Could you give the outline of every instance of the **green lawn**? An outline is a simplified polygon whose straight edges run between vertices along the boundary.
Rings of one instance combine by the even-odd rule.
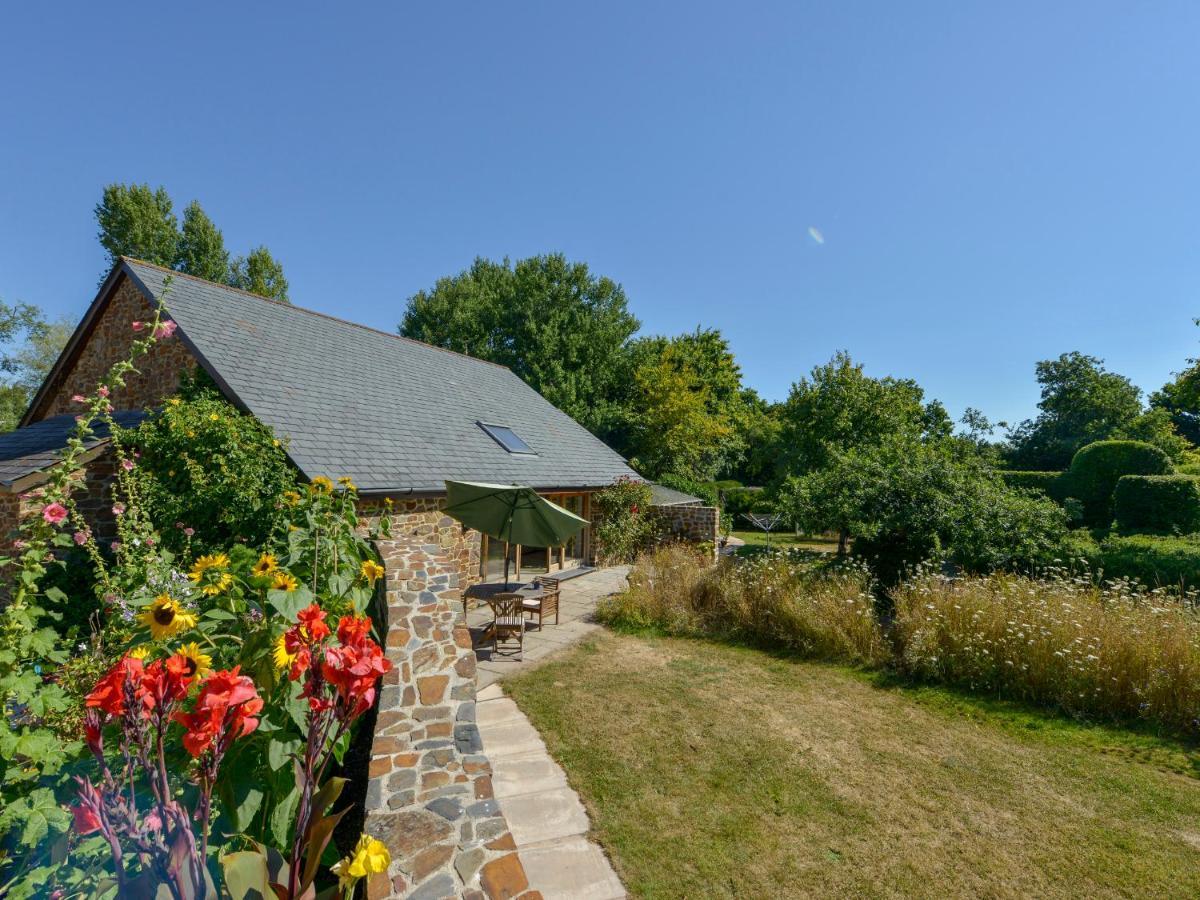
[[[590,810],[595,832],[634,897],[853,897],[1179,897],[1200,895],[1200,753],[1172,742],[1116,729],[1089,726],[1004,704],[971,699],[941,689],[900,687],[845,667],[801,662],[755,650],[690,640],[605,634],[504,685],[537,727]]]
[[[770,535],[770,546],[774,549],[784,548],[810,550],[808,551],[835,553],[837,549],[837,539],[820,536],[798,536],[791,531],[785,530],[775,532]],[[734,530],[731,535],[745,541],[746,547],[739,550],[742,556],[758,552],[767,545],[767,537],[764,532],[751,530]]]

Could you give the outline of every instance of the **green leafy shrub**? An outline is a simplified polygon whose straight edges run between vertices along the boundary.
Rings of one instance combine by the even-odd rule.
[[[601,601],[596,617],[611,625],[638,629],[655,628],[677,635],[723,638],[780,647],[817,658],[843,660],[866,665],[883,665],[888,657],[887,645],[875,613],[869,573],[863,567],[850,564],[833,566],[785,553],[760,555],[751,560],[724,560],[716,566],[705,563],[691,547],[671,545],[641,556],[631,574],[628,591]]]
[[[1200,541],[1195,538],[1146,535],[1113,535],[1100,542],[1099,554],[1094,561],[1094,568],[1102,571],[1106,579],[1120,578],[1135,579],[1147,585],[1187,589],[1200,588]]]
[[[770,510],[771,504],[763,490],[759,488],[738,487],[729,489],[723,492],[725,514],[733,520],[738,527],[745,527],[744,515],[754,512],[766,512]]]
[[[138,456],[139,485],[144,494],[144,504],[167,548],[180,551],[188,539],[183,530],[195,531],[190,543],[200,551],[224,547],[233,542],[262,545],[284,519],[277,499],[296,485],[296,475],[280,441],[254,417],[242,413],[213,391],[201,389],[183,398],[173,398],[138,427],[121,433],[121,442]]]
[[[1161,449],[1150,444],[1137,441],[1097,441],[1082,448],[1075,454],[1066,477],[1067,481],[1065,488],[1067,495],[1081,500],[1084,504],[1085,520],[1089,525],[1106,527],[1111,523],[1113,513],[1112,502],[1113,493],[1120,478],[1126,475],[1164,475],[1173,471],[1170,459]]]
[[[1200,476],[1200,463],[1184,463],[1175,465],[1175,470],[1177,474],[1192,475]]]
[[[610,486],[594,495],[593,537],[596,541],[599,559],[607,564],[631,562],[658,539],[661,531],[660,521],[651,508],[652,492],[648,483],[627,477],[619,479]]]
[[[1006,486],[1011,488],[1038,491],[1055,500],[1062,502],[1065,498],[1064,490],[1065,484],[1064,473],[1056,471],[1029,471],[1003,470],[999,473]]]
[[[1118,482],[1114,494],[1114,513],[1117,526],[1121,531],[1166,534],[1188,534],[1200,530],[1200,476],[1175,474],[1151,476],[1123,476]]]

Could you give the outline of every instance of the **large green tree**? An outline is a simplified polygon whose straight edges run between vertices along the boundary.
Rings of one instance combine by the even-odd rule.
[[[110,256],[102,279],[121,256],[128,256],[212,281],[231,285],[271,299],[288,301],[288,284],[281,265],[263,245],[231,262],[222,234],[195,199],[185,208],[181,226],[174,213],[172,200],[163,186],[152,190],[147,184],[112,184],[105,187],[101,201],[94,210],[99,228],[98,239]]]
[[[637,340],[632,348],[632,377],[623,403],[628,447],[622,447],[642,472],[652,478],[672,475],[694,481],[708,481],[740,460],[745,450],[746,421],[749,411],[739,368],[725,338],[717,330],[699,330],[672,338],[652,337]]]
[[[231,285],[261,296],[289,303],[288,290],[288,282],[284,275],[282,266],[270,253],[265,246],[259,246],[243,257],[238,257],[231,266],[229,280]]]
[[[211,281],[220,282],[227,280],[231,273],[230,256],[225,246],[222,233],[207,215],[197,201],[193,200],[185,209],[175,263],[175,267],[181,272]]]
[[[834,453],[875,446],[890,438],[916,439],[949,435],[952,425],[944,408],[937,401],[925,402],[923,390],[915,381],[890,377],[872,378],[846,352],[839,352],[828,362],[813,369],[809,375],[794,384],[787,400],[779,411],[782,430],[782,464],[785,474],[799,474],[823,467]]]
[[[1127,377],[1105,370],[1102,359],[1071,351],[1051,360],[1039,361],[1036,366],[1036,377],[1041,389],[1038,417],[1020,423],[1010,435],[1010,462],[1014,468],[1041,470],[1065,469],[1079,448],[1094,441],[1118,437],[1136,437],[1160,445],[1169,453],[1178,454],[1180,447],[1177,437],[1160,416],[1143,419],[1141,392]]]
[[[65,320],[47,321],[42,311],[35,306],[19,303],[11,306],[0,301],[0,408],[0,433],[14,429],[34,394],[57,359],[73,330],[72,324]]]
[[[111,184],[104,188],[102,199],[94,210],[99,228],[98,239],[110,256],[103,278],[121,256],[128,256],[166,267],[175,267],[180,239],[178,222],[174,213],[172,201],[164,188],[151,189],[148,184]]]
[[[399,330],[403,335],[505,365],[554,404],[599,434],[612,427],[618,411],[613,400],[619,378],[627,372],[627,347],[640,322],[628,311],[624,289],[611,279],[593,274],[585,263],[568,261],[561,253],[523,259],[514,264],[477,258],[470,268],[457,275],[440,279],[431,289],[411,296]]]

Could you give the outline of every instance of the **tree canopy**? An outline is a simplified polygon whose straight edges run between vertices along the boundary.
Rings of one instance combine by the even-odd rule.
[[[73,325],[65,320],[47,321],[41,309],[32,305],[20,303],[11,306],[0,300],[0,374],[0,432],[7,432],[15,428],[33,396],[52,367],[73,331]]]
[[[400,329],[402,335],[505,365],[554,404],[595,432],[611,427],[618,376],[624,373],[629,341],[641,323],[628,311],[624,289],[610,278],[593,274],[585,263],[568,261],[561,253],[523,259],[514,264],[477,258],[466,271],[438,280],[432,289],[410,296]]]
[[[222,234],[195,199],[184,210],[182,226],[175,215],[171,198],[162,186],[152,190],[148,184],[113,184],[105,186],[101,201],[95,208],[99,241],[110,256],[102,280],[121,256],[128,256],[208,280],[226,284],[277,300],[288,301],[288,284],[281,265],[263,245],[231,262]]]

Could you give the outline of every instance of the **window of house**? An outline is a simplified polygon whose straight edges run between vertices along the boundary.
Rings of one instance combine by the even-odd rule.
[[[514,454],[536,455],[535,451],[510,427],[502,425],[479,422],[477,424],[491,437],[507,451]]]

